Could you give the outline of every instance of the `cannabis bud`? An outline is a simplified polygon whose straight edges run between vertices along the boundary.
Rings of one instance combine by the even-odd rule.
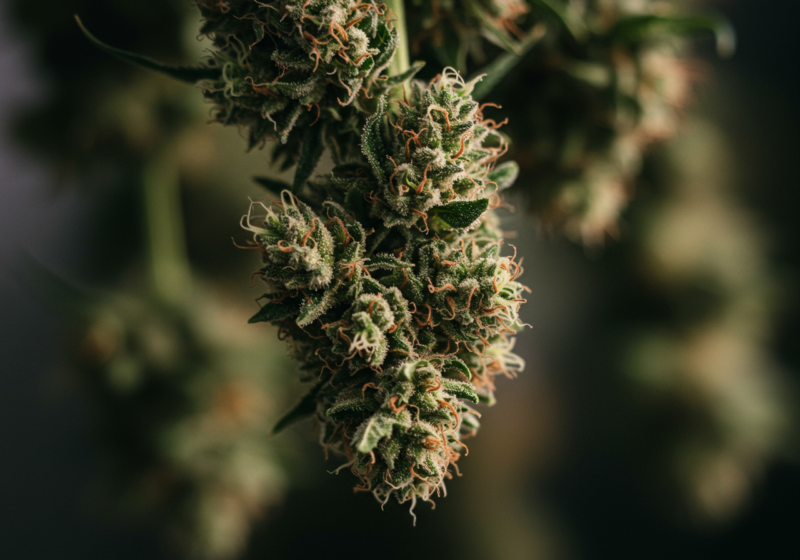
[[[259,145],[268,137],[277,137],[285,145],[293,129],[312,125],[319,121],[359,128],[347,109],[351,105],[376,82],[388,79],[383,73],[387,68],[397,48],[397,32],[388,28],[386,6],[372,1],[308,0],[283,0],[266,4],[253,0],[200,0],[198,4],[205,21],[201,32],[212,39],[214,46],[210,67],[220,69],[217,77],[199,82],[205,97],[215,104],[215,119],[222,123],[243,125],[249,128],[250,146]]]
[[[414,9],[410,10],[409,23],[413,36],[412,47],[416,52],[424,45],[430,44],[437,56],[444,64],[453,66],[461,70],[466,69],[468,57],[482,63],[487,59],[485,40],[505,50],[515,51],[519,49],[521,40],[525,39],[525,34],[518,24],[524,22],[531,9],[525,0],[442,0],[431,2],[424,0],[413,0]]]
[[[424,229],[442,232],[452,229],[468,230],[478,226],[482,214],[489,206],[489,197],[512,184],[517,175],[518,166],[513,161],[496,166],[497,161],[507,150],[505,139],[496,130],[502,124],[483,117],[483,111],[489,104],[480,105],[470,97],[474,82],[465,83],[453,69],[447,69],[427,87],[418,82],[412,82],[410,99],[398,100],[398,114],[389,126],[385,123],[385,103],[381,101],[375,114],[367,122],[361,147],[370,166],[350,164],[335,169],[328,181],[312,186],[319,193],[325,193],[343,200],[367,199],[369,203],[369,216],[388,229],[396,225],[413,226],[422,222]]]
[[[518,117],[511,126],[516,143],[512,154],[525,164],[521,183],[533,209],[547,229],[562,230],[571,237],[589,244],[602,243],[606,236],[617,234],[619,217],[630,201],[646,150],[654,143],[675,135],[699,72],[687,55],[685,35],[706,31],[715,32],[721,54],[732,49],[732,38],[726,22],[713,17],[677,15],[668,3],[629,2],[622,0],[569,0],[553,5],[560,20],[550,22],[549,31],[519,63],[497,98]]]
[[[479,415],[466,402],[494,401],[492,377],[501,373],[513,376],[524,364],[513,352],[513,336],[522,326],[518,314],[524,288],[516,279],[522,271],[514,256],[501,256],[502,237],[493,210],[500,202],[498,193],[514,182],[519,169],[513,161],[497,165],[508,144],[497,129],[504,124],[484,117],[483,110],[496,104],[480,104],[471,97],[477,79],[466,82],[450,67],[426,85],[416,82],[389,98],[390,89],[409,80],[423,65],[398,68],[396,76],[384,76],[398,45],[397,33],[389,27],[385,5],[348,0],[202,0],[197,2],[206,21],[202,29],[215,43],[211,61],[198,68],[171,68],[88,38],[113,55],[200,85],[221,122],[249,127],[251,146],[277,135],[289,163],[297,162],[293,186],[264,178],[263,184],[282,193],[277,201],[253,204],[241,224],[254,235],[252,245],[262,256],[266,303],[250,321],[276,323],[314,388],[277,426],[276,431],[304,415],[316,415],[323,444],[347,456],[346,466],[362,481],[358,489],[370,491],[384,503],[393,495],[401,502],[427,500],[444,490],[444,480],[466,446],[461,439],[477,431]],[[336,166],[328,176],[309,181],[327,145]],[[291,131],[302,125],[301,146],[293,144]],[[259,205],[265,213],[257,220],[251,211]]]
[[[270,321],[280,326],[314,389],[279,423],[277,430],[303,415],[314,414],[321,425],[321,443],[347,456],[346,465],[361,480],[357,489],[371,492],[384,503],[393,495],[401,502],[429,499],[444,490],[444,480],[466,447],[461,440],[478,429],[478,413],[466,402],[493,401],[492,377],[502,372],[513,376],[524,364],[511,352],[513,336],[522,326],[518,314],[524,288],[516,279],[521,270],[513,257],[500,256],[502,237],[484,191],[509,187],[516,174],[515,164],[495,165],[505,146],[495,123],[484,120],[481,106],[470,97],[471,86],[450,69],[427,86],[413,82],[409,99],[398,102],[397,114],[386,114],[386,99],[380,99],[378,111],[368,119],[361,141],[364,160],[337,167],[328,178],[310,182],[305,188],[313,204],[306,204],[288,190],[264,209],[264,216],[256,221],[250,211],[243,221],[262,257],[267,302],[250,322]]]

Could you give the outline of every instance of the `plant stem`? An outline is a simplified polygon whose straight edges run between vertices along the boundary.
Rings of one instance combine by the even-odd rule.
[[[386,0],[387,7],[392,10],[394,17],[393,23],[398,37],[398,46],[395,54],[389,69],[389,75],[396,75],[406,71],[410,68],[410,64],[408,38],[404,5],[404,0]]]
[[[142,178],[148,257],[152,286],[157,296],[165,302],[178,305],[184,302],[190,291],[191,277],[185,242],[183,215],[181,205],[179,176],[172,149],[164,149],[145,164]]]

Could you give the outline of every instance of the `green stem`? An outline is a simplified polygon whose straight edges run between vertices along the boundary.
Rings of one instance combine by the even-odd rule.
[[[397,75],[406,71],[410,68],[409,45],[404,5],[404,0],[386,0],[387,7],[392,10],[394,17],[393,24],[398,36],[398,46],[396,52],[389,69],[389,75]]]
[[[156,295],[165,302],[178,305],[184,302],[190,291],[191,275],[185,242],[183,216],[181,204],[179,175],[172,150],[165,149],[146,163],[143,172],[143,191],[147,245],[151,282]]]

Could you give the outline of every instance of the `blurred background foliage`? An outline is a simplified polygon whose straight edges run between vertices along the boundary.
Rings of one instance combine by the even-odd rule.
[[[268,430],[301,390],[273,328],[245,325],[259,294],[246,288],[257,255],[232,247],[246,199],[263,196],[249,178],[269,168],[266,152],[243,153],[238,131],[207,125],[208,109],[195,89],[120,63],[89,46],[73,24],[72,13],[116,46],[178,64],[199,59],[204,45],[195,41],[200,19],[189,1],[7,0],[3,8],[2,178],[2,289],[5,378],[0,414],[7,469],[0,547],[12,557],[220,558],[361,557],[557,558],[796,557],[799,487],[797,447],[800,312],[795,298],[798,266],[797,181],[790,163],[798,144],[797,77],[790,72],[793,5],[735,0],[706,3],[730,17],[740,37],[737,57],[719,62],[712,42],[663,37],[610,44],[608,37],[621,16],[677,11],[678,3],[629,0],[559,2],[572,33],[538,12],[541,3],[471,1],[408,2],[413,56],[429,59],[428,71],[448,62],[473,75],[502,52],[517,53],[520,71],[510,73],[485,99],[500,102],[522,178],[509,200],[519,211],[504,216],[526,265],[526,281],[533,291],[522,317],[533,326],[518,341],[529,368],[519,379],[499,383],[499,406],[484,410],[483,427],[447,497],[412,529],[406,510],[352,495],[350,480],[325,474],[310,424],[271,439]],[[542,232],[563,232],[582,246]],[[493,23],[489,34],[476,31],[487,19]],[[155,532],[171,537],[159,545]]]

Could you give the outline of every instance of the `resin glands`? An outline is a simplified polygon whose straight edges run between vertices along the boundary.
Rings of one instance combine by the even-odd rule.
[[[512,352],[513,336],[522,326],[518,314],[525,288],[516,280],[521,270],[513,257],[500,256],[502,236],[488,201],[502,188],[509,186],[517,173],[515,163],[495,164],[506,148],[497,123],[483,118],[483,107],[471,99],[472,83],[466,83],[450,69],[426,86],[417,82],[389,114],[385,98],[379,101],[378,111],[367,120],[361,143],[364,160],[336,168],[329,177],[315,180],[302,189],[314,203],[308,205],[287,189],[271,204],[253,203],[242,225],[254,234],[252,246],[260,251],[264,265],[258,273],[266,283],[265,304],[251,321],[272,321],[291,342],[291,350],[314,385],[308,396],[278,424],[280,428],[305,415],[314,415],[321,426],[321,444],[346,456],[345,465],[361,480],[357,490],[370,491],[384,503],[393,495],[402,503],[445,493],[445,480],[466,447],[461,439],[476,432],[479,414],[466,403],[494,402],[492,377],[501,373],[512,376],[524,366]],[[251,210],[260,208],[264,213],[256,219]]]

